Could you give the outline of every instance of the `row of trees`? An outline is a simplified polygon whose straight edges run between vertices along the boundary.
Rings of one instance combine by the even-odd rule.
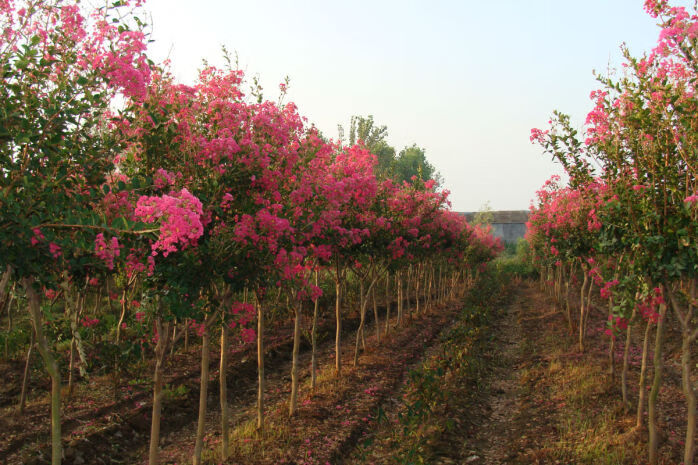
[[[553,178],[538,192],[538,204],[532,209],[528,236],[535,259],[544,277],[555,281],[554,292],[564,305],[571,330],[576,324],[580,350],[585,350],[591,298],[596,289],[608,303],[611,371],[616,370],[613,355],[615,337],[625,338],[625,350],[620,380],[624,402],[629,403],[627,386],[628,356],[632,330],[644,324],[643,349],[636,427],[642,427],[645,403],[649,412],[649,459],[651,464],[658,464],[657,398],[662,382],[664,335],[668,319],[674,318],[681,330],[681,352],[682,384],[687,406],[687,425],[683,463],[692,464],[695,456],[696,410],[696,389],[691,358],[698,332],[696,282],[698,271],[698,157],[696,134],[698,111],[695,86],[698,69],[698,15],[681,7],[672,7],[667,1],[646,0],[645,10],[659,22],[661,30],[656,48],[640,58],[633,58],[626,49],[623,77],[598,76],[602,87],[590,95],[595,105],[587,117],[585,139],[581,141],[566,115],[554,113],[550,130],[532,129],[531,141],[538,143],[563,165],[570,177],[566,185]],[[571,310],[570,282],[581,276],[579,315],[575,322]],[[649,399],[645,398],[646,375],[652,330],[654,334],[653,377]]]
[[[361,324],[357,335],[355,363],[369,298],[379,281],[395,278],[399,300],[413,287],[417,305],[461,284],[466,273],[494,257],[501,247],[484,229],[470,227],[461,216],[448,210],[447,192],[437,190],[436,181],[415,175],[407,182],[397,182],[377,169],[377,158],[361,140],[349,146],[323,139],[314,127],[306,127],[294,104],[248,99],[242,90],[245,75],[237,69],[205,66],[194,85],[182,85],[148,59],[139,2],[117,1],[87,12],[70,0],[35,0],[24,3],[1,2],[0,68],[3,76],[0,103],[0,303],[16,295],[27,307],[37,347],[51,381],[52,464],[61,462],[61,382],[65,371],[55,347],[61,338],[70,340],[69,383],[72,387],[74,357],[84,358],[83,333],[102,324],[104,351],[117,384],[134,346],[151,353],[154,360],[150,464],[158,463],[159,433],[166,360],[175,342],[193,324],[202,341],[199,419],[193,463],[201,463],[208,382],[210,337],[218,329],[221,339],[220,381],[224,459],[227,451],[226,357],[232,331],[248,342],[256,340],[258,355],[258,428],[264,424],[264,327],[267,310],[285,295],[295,321],[290,415],[296,410],[301,315],[314,305],[312,337],[315,346],[319,271],[335,280],[336,373],[341,376],[342,286],[349,272],[358,280]],[[105,294],[120,301],[118,316],[100,310]],[[399,323],[404,309],[398,304]]]

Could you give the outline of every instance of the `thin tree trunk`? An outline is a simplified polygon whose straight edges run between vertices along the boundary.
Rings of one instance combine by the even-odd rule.
[[[319,298],[316,298],[314,302],[313,323],[312,321],[311,340],[312,347],[311,356],[311,389],[314,394],[316,388],[317,368],[317,325],[319,306]],[[315,286],[318,287],[318,272],[316,269],[315,274]]]
[[[263,307],[258,298],[258,306],[257,317],[258,321],[257,330],[257,353],[258,375],[257,411],[257,429],[262,431],[264,424],[264,380],[264,349],[263,340],[264,320]]]
[[[583,332],[582,339],[584,347],[585,347],[586,336],[588,327],[588,322],[591,310],[591,298],[592,292],[594,285],[593,279],[590,279],[588,288],[587,292],[584,319],[582,324],[583,328]]]
[[[157,465],[159,462],[159,453],[160,431],[164,377],[164,367],[167,351],[168,340],[170,333],[170,322],[163,323],[161,317],[157,317],[155,322],[158,338],[155,349],[155,366],[153,378],[153,403],[151,421],[151,432],[149,448],[149,465]]]
[[[339,270],[337,270],[337,274],[335,282],[336,298],[335,307],[336,327],[335,350],[335,368],[336,374],[339,378],[341,375],[341,370],[342,366],[341,361],[341,310],[340,306],[341,302],[341,287],[340,283]]]
[[[41,300],[39,295],[33,287],[33,280],[29,278],[23,278],[22,285],[26,293],[30,315],[36,337],[37,347],[42,357],[47,371],[51,378],[51,419],[52,465],[60,465],[62,457],[61,428],[61,386],[60,373],[58,364],[53,355],[43,331],[43,322],[41,308]]]
[[[19,403],[19,413],[21,414],[24,412],[26,400],[28,384],[29,380],[30,372],[30,362],[33,350],[36,341],[36,337],[33,328],[31,334],[31,339],[29,347],[27,353],[23,376],[22,384]]]
[[[425,292],[425,312],[429,313],[432,299],[431,292],[432,288],[433,270],[433,266],[430,261],[427,268],[426,266],[424,288]]]
[[[358,359],[359,344],[361,335],[362,335],[365,321],[365,299],[366,301],[365,291],[364,280],[360,278],[360,298],[359,296],[360,304],[360,324],[356,334],[355,352],[354,353],[353,366],[356,366]]]
[[[291,384],[291,392],[289,406],[289,416],[293,416],[295,414],[297,407],[298,387],[299,383],[298,366],[298,359],[301,335],[300,326],[300,321],[302,309],[302,303],[298,302],[295,310],[294,331],[294,335],[292,355]]]
[[[229,327],[224,319],[221,325],[220,356],[219,379],[220,405],[221,411],[221,434],[222,438],[221,447],[221,457],[223,461],[227,460],[229,448],[229,416],[227,396],[227,376],[228,358],[229,336]]]
[[[176,344],[174,342],[177,338],[177,327],[180,326],[176,323],[175,323],[171,326],[173,326],[172,331],[172,339],[173,343],[171,344],[170,348],[170,352],[169,354],[171,358],[174,354],[175,350],[175,346]]]
[[[574,274],[574,260],[570,265],[569,273],[566,280],[565,285],[565,302],[566,312],[570,333],[573,334],[574,332],[574,327],[571,310],[570,299],[570,286],[572,278]]]
[[[408,315],[411,319],[412,313],[410,310],[411,306],[410,303],[410,283],[412,272],[412,267],[411,264],[408,268],[405,285],[404,291],[405,297],[405,304]]]
[[[208,321],[204,321],[204,331],[202,335],[201,362],[200,391],[198,416],[196,436],[195,446],[193,458],[193,465],[201,465],[201,455],[203,447],[203,441],[205,429],[209,376],[209,334]]]
[[[120,316],[116,327],[115,344],[119,344],[120,340],[121,328],[122,324],[124,321],[127,311],[127,289],[126,286],[122,292],[121,309]]]
[[[627,409],[630,404],[628,397],[627,380],[629,365],[629,356],[632,332],[632,327],[635,321],[636,311],[636,307],[634,307],[632,315],[627,325],[623,356],[623,365],[621,373],[621,387],[622,401],[627,411]]]
[[[682,355],[681,359],[682,371],[682,383],[687,405],[687,428],[685,440],[684,459],[683,464],[694,464],[695,447],[696,421],[696,394],[691,377],[691,347],[695,339],[686,331],[682,338]]]
[[[687,307],[685,313],[681,310],[679,301],[676,298],[674,292],[671,288],[667,287],[667,293],[669,296],[672,307],[681,325],[682,333],[682,349],[681,356],[682,378],[682,388],[686,398],[687,414],[687,421],[684,451],[684,464],[693,464],[695,453],[696,415],[696,392],[691,378],[692,374],[691,350],[693,344],[698,336],[698,329],[692,328],[693,313],[696,290],[696,283],[695,279],[691,281]]]
[[[644,415],[646,396],[646,377],[649,348],[650,333],[651,327],[651,320],[647,319],[646,326],[644,334],[639,383],[639,393],[636,420],[636,428],[641,428],[644,422]]]
[[[7,335],[5,339],[5,358],[9,360],[9,345],[10,335],[13,329],[12,304],[14,299],[16,282],[12,285],[12,290],[6,294],[6,299],[7,303],[6,305],[8,318]]]
[[[420,310],[420,297],[419,293],[421,286],[420,287],[421,282],[420,278],[421,270],[421,265],[417,265],[415,273],[415,315],[419,316]]]
[[[128,307],[127,302],[127,285],[125,285],[122,292],[121,305],[121,310],[118,322],[116,327],[115,344],[118,346],[120,342],[121,329],[123,322],[124,322]],[[115,400],[119,398],[119,389],[121,369],[120,364],[120,360],[118,354],[114,354],[114,368],[112,376],[113,384],[113,397]]]
[[[371,292],[373,304],[374,316],[375,321],[376,343],[380,345],[380,323],[379,319],[377,299],[375,293],[375,287]]]
[[[389,270],[386,274],[385,298],[386,302],[386,316],[385,329],[384,333],[387,335],[389,331],[390,325],[390,309],[391,305],[390,286],[390,274]]]
[[[73,391],[73,380],[74,364],[75,342],[74,336],[71,340],[70,350],[69,357],[68,382],[68,391],[67,396],[69,401],[72,397]]]
[[[580,351],[584,352],[585,348],[584,343],[584,323],[586,315],[586,311],[589,311],[585,307],[585,293],[589,279],[587,273],[583,268],[584,277],[580,293],[581,297],[580,300],[580,309],[579,332],[579,338],[578,342]]]
[[[615,378],[616,371],[615,356],[615,342],[616,336],[614,331],[613,316],[613,298],[612,295],[609,299],[608,309],[609,315],[609,321],[611,321],[611,331],[609,345],[609,375],[611,376],[611,380]],[[631,326],[628,324],[628,328]]]
[[[401,279],[402,271],[400,270],[396,272],[396,286],[398,303],[397,304],[397,320],[396,324],[401,326],[403,315],[403,304],[402,285],[402,281]]]
[[[649,420],[648,418],[649,434],[649,457],[650,465],[657,465],[659,458],[658,453],[659,441],[658,426],[657,421],[658,417],[657,406],[657,400],[662,381],[662,367],[663,369],[662,353],[664,326],[664,320],[666,313],[666,304],[660,304],[655,343],[655,348],[653,364],[654,368],[654,378],[649,398],[648,404]]]
[[[7,265],[5,271],[2,276],[0,280],[0,302],[5,302],[6,294],[7,294],[6,289],[7,289],[12,272],[12,269],[10,265]]]

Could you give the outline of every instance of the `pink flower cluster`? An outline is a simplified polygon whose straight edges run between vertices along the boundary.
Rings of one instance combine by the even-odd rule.
[[[37,227],[32,229],[32,233],[33,235],[30,241],[31,245],[34,246],[38,245],[41,242],[45,240],[45,237],[42,232],[40,228]]]
[[[153,183],[157,189],[163,189],[173,185],[175,181],[175,175],[160,167],[156,172],[154,176]]]
[[[99,323],[100,320],[96,318],[90,318],[86,316],[81,321],[82,326],[86,328],[91,328],[95,326]]]
[[[203,226],[201,222],[201,217],[203,213],[201,202],[186,189],[182,189],[178,192],[174,192],[169,195],[164,195],[160,197],[152,196],[143,196],[139,198],[134,214],[136,218],[146,223],[160,222],[160,231],[158,240],[152,246],[152,255],[156,255],[160,251],[165,257],[179,248],[184,248],[195,243],[203,233]]]
[[[605,299],[609,299],[611,297],[613,290],[613,288],[619,284],[619,282],[616,278],[612,280],[607,282],[601,287],[600,292],[601,297]]]
[[[112,270],[114,267],[114,259],[120,255],[120,250],[121,246],[119,245],[117,237],[112,237],[108,244],[106,241],[103,233],[98,233],[95,239],[95,253],[97,257],[104,261],[108,269]]]

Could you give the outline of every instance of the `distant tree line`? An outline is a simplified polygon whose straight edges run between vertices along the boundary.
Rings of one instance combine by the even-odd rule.
[[[436,169],[427,159],[425,149],[415,144],[405,147],[398,153],[395,148],[387,142],[388,130],[386,125],[377,125],[374,120],[373,115],[363,116],[355,115],[351,117],[347,143],[351,145],[362,143],[368,151],[377,156],[376,175],[383,178],[390,178],[399,183],[411,180],[415,175],[417,179],[426,180],[433,179],[440,185],[442,181],[442,177]],[[338,125],[339,137],[344,143],[345,133],[343,125]]]

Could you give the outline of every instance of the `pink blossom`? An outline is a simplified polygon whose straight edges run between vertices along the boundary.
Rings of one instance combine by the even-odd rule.
[[[160,197],[150,196],[143,196],[138,199],[135,216],[142,221],[148,223],[160,222],[160,234],[158,239],[152,246],[152,255],[156,255],[161,250],[164,257],[170,253],[176,251],[178,246],[183,248],[196,242],[203,233],[203,226],[201,222],[203,211],[201,202],[186,189]]]
[[[32,229],[33,236],[32,237],[30,242],[33,247],[46,239],[42,233],[40,228],[37,227]]]
[[[92,319],[86,316],[81,321],[82,326],[88,328],[94,327],[98,324],[100,320],[96,318]]]
[[[121,246],[119,245],[117,237],[112,237],[107,245],[103,233],[98,233],[95,239],[95,253],[97,257],[104,261],[108,269],[112,270],[114,267],[114,259],[119,256]]]
[[[58,259],[60,257],[62,253],[61,251],[61,247],[53,242],[49,242],[49,251],[51,255],[52,255],[54,259]]]
[[[241,328],[241,339],[246,343],[251,343],[255,341],[256,337],[256,333],[254,329],[247,328],[243,328],[242,330]]]
[[[156,172],[153,178],[153,182],[156,188],[163,189],[174,184],[175,180],[175,176],[171,173],[161,168],[156,171]]]

